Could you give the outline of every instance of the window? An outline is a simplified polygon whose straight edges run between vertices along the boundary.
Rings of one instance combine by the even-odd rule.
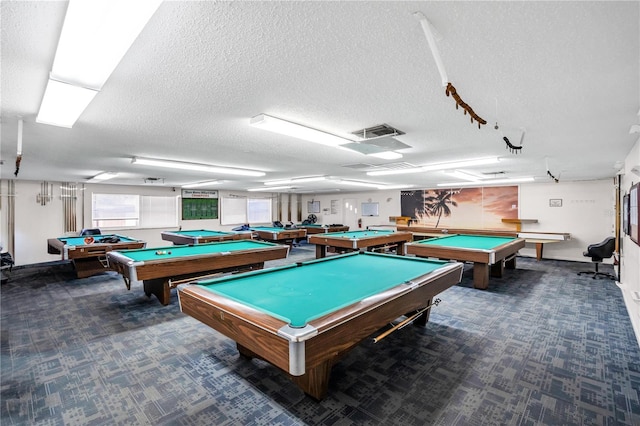
[[[265,223],[270,223],[272,220],[272,203],[270,198],[263,199],[259,198],[227,197],[223,197],[221,201],[221,224],[226,225]]]
[[[271,199],[253,199],[249,198],[247,201],[247,217],[249,223],[263,223],[272,221],[272,214]]]
[[[92,196],[92,226],[99,228],[150,228],[173,227],[178,226],[178,205],[176,196],[145,196],[129,194],[94,194]]]

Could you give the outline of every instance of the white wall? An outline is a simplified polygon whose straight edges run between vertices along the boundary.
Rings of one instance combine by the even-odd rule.
[[[572,237],[570,241],[544,244],[543,255],[545,259],[573,260],[582,262],[589,260],[582,255],[589,244],[601,242],[606,238],[615,234],[615,183],[613,178],[605,180],[574,182],[555,182],[520,185],[520,209],[519,218],[524,219],[537,219],[538,223],[522,224],[522,231],[570,233]],[[528,244],[519,254],[526,256],[535,257],[535,245]],[[549,199],[562,199],[562,207],[549,207]],[[608,259],[606,263],[612,263],[613,259]]]
[[[623,293],[625,302],[638,342],[640,342],[640,301],[636,301],[634,297],[634,292],[640,292],[640,247],[633,242],[628,235],[624,235],[621,242],[620,279],[619,285]],[[620,188],[623,195],[628,193],[631,186],[640,181],[640,177],[630,170],[635,166],[640,165],[640,138],[625,160],[624,174],[622,176]]]
[[[389,190],[382,191],[341,194],[334,193],[330,194],[306,195],[302,197],[302,219],[305,219],[309,214],[307,207],[307,201],[320,201],[321,214],[315,214],[318,218],[318,223],[325,224],[343,224],[349,226],[352,231],[358,228],[357,218],[362,218],[362,229],[366,229],[367,226],[378,225],[390,225],[389,216],[400,216],[400,190]],[[362,202],[367,203],[379,203],[379,215],[361,217],[360,212]],[[358,210],[356,215],[348,215],[345,211],[346,207],[345,204],[346,200],[353,200],[354,207]],[[333,205],[334,212],[331,211]]]
[[[522,230],[534,232],[555,232],[570,233],[573,238],[569,241],[546,244],[544,248],[544,259],[570,260],[584,262],[589,260],[582,255],[589,244],[599,242],[614,233],[615,189],[613,179],[595,181],[524,184],[520,186],[520,210],[519,217],[525,219],[537,219],[539,223],[523,225]],[[303,197],[303,217],[307,217],[306,204],[310,200],[320,201],[322,213],[318,217],[320,223],[343,223],[353,229],[357,228],[356,220],[349,222],[344,220],[344,199],[357,199],[356,205],[370,201],[380,203],[380,215],[376,217],[362,217],[363,229],[371,225],[390,224],[388,216],[400,216],[400,190],[345,194],[317,195]],[[535,245],[528,244],[519,254],[535,258]],[[323,211],[331,207],[331,200],[338,200],[340,208],[336,215]],[[563,199],[563,207],[549,207],[549,199]]]

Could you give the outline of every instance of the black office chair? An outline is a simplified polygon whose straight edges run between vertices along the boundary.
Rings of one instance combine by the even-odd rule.
[[[80,235],[81,236],[97,235],[101,235],[101,233],[100,229],[96,228],[86,228],[81,230]]]
[[[578,272],[578,276],[583,274],[592,275],[592,279],[603,278],[615,279],[614,275],[607,273],[599,272],[598,268],[600,263],[606,258],[610,258],[613,256],[615,248],[615,237],[609,237],[599,243],[589,245],[583,255],[587,257],[591,257],[592,261],[595,265],[595,271],[584,271]]]

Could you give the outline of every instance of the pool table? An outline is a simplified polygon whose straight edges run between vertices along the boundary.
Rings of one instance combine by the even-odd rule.
[[[133,250],[113,251],[108,253],[110,265],[122,275],[128,290],[132,281],[142,280],[145,294],[150,297],[153,293],[163,305],[169,305],[171,288],[175,287],[181,280],[190,280],[207,275],[225,272],[234,272],[245,271],[263,268],[264,262],[288,257],[289,246],[247,239],[194,245],[172,246]]]
[[[161,238],[164,240],[169,241],[177,245],[199,244],[232,240],[251,239],[253,234],[249,231],[245,232],[230,232],[216,231],[200,229],[201,230],[161,231]]]
[[[293,245],[296,240],[302,238],[306,238],[306,229],[292,228],[268,227],[250,227],[250,229],[259,239],[272,242],[290,244],[288,245]]]
[[[406,254],[413,254],[420,257],[430,257],[474,263],[473,270],[473,277],[474,287],[478,289],[488,289],[489,276],[499,277],[503,275],[504,268],[515,269],[516,265],[516,253],[525,246],[525,240],[520,238],[482,235],[465,235],[457,234],[417,241],[406,245]]]
[[[105,272],[110,270],[106,254],[112,250],[145,248],[146,242],[117,234],[105,234],[103,235],[94,235],[67,237],[52,238],[47,240],[47,249],[49,254],[62,254],[62,260],[71,260],[73,264],[78,278],[83,278]]]
[[[382,247],[395,246],[397,254],[404,255],[404,244],[413,240],[413,235],[409,232],[398,232],[391,230],[359,230],[355,231],[341,232],[322,234],[309,235],[308,242],[316,245],[316,258],[322,258],[326,256],[327,248],[334,248],[343,251],[351,251],[363,249],[372,250]]]
[[[341,255],[216,279],[178,285],[178,295],[182,312],[202,322],[235,341],[240,354],[245,357],[263,359],[284,371],[306,393],[319,401],[326,395],[332,366],[346,353],[372,334],[387,326],[383,334],[389,332],[389,324],[405,314],[409,315],[404,321],[413,319],[424,326],[433,298],[461,280],[463,264],[368,252]]]
[[[327,225],[317,224],[308,224],[304,225],[300,224],[301,225],[295,225],[299,228],[306,230],[307,235],[328,233],[349,231],[349,226],[344,225],[332,224]]]

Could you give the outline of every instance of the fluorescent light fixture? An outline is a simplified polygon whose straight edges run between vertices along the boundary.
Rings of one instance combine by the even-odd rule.
[[[333,179],[332,182],[334,183],[352,186],[369,187],[374,188],[378,188],[383,185],[373,183],[348,180],[340,179]]]
[[[382,190],[387,189],[391,190],[392,189],[399,189],[412,188],[416,185],[382,185],[377,188]]]
[[[387,160],[393,160],[403,158],[403,155],[399,153],[392,151],[386,151],[382,152],[369,154],[370,156],[379,158]]]
[[[445,183],[437,184],[438,187],[442,187],[445,186],[449,187],[468,186],[466,185],[475,186],[482,186],[496,184],[522,183],[527,182],[533,182],[535,179],[532,177],[521,177],[523,178],[500,179],[485,180],[481,181],[469,182],[463,182]]]
[[[482,158],[458,161],[454,162],[440,163],[430,164],[418,167],[403,169],[383,170],[367,172],[367,175],[374,176],[378,176],[415,173],[433,171],[437,171],[483,165],[498,163],[501,160],[497,157],[488,157],[486,158]]]
[[[254,192],[265,191],[265,192],[277,190],[286,189],[291,189],[294,187],[290,186],[275,186],[271,187],[264,187],[247,189],[247,191]]]
[[[160,4],[162,0],[142,0],[138,1],[118,0],[94,0],[90,1],[70,0],[68,6],[49,81],[36,122],[65,127],[71,127],[107,80]],[[62,94],[53,82],[66,85]]]
[[[330,189],[327,188],[323,189],[316,189],[296,190],[295,192],[296,194],[309,193],[317,194],[320,193],[339,192],[342,190],[340,189]]]
[[[449,171],[450,170],[446,170],[443,172],[449,176],[455,177],[462,180],[476,182],[481,180],[482,178],[474,174],[459,170],[455,170]]]
[[[185,170],[206,172],[211,173],[257,177],[264,176],[264,172],[243,169],[215,166],[204,164],[167,160],[144,158],[134,157],[132,160],[132,164]]]
[[[116,172],[103,172],[96,175],[94,176],[87,181],[88,182],[99,182],[111,179],[116,177],[119,174]]]
[[[224,181],[216,180],[211,180],[213,181],[208,181],[198,182],[182,185],[181,188],[185,188],[186,189],[203,187],[222,184],[223,182]]]
[[[306,183],[310,182],[323,181],[327,178],[323,176],[317,176],[315,177],[293,178],[289,179],[269,181],[264,183],[264,185],[285,185],[295,183]]]
[[[374,188],[382,190],[389,189],[396,189],[409,188],[415,185],[406,185],[402,184],[390,185],[385,185],[376,183],[356,181],[351,180],[339,179],[332,179],[331,181],[337,184],[342,184],[352,186],[356,186]]]
[[[68,6],[52,69],[52,78],[78,86],[93,88],[99,91],[159,6],[162,0],[94,0],[90,1],[70,0]]]
[[[260,114],[250,119],[250,124],[255,127],[276,133],[293,137],[328,146],[337,146],[352,142],[352,141],[335,135],[271,116],[264,114]]]
[[[53,125],[61,127],[71,128],[88,105],[99,91],[84,88],[54,80],[50,78],[36,119],[38,123]]]

